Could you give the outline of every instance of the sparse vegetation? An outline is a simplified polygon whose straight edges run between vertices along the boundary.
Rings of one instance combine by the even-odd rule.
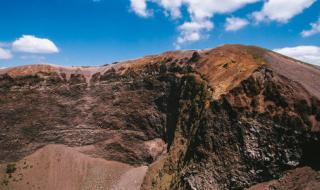
[[[6,186],[10,185],[9,184],[9,180],[7,179],[3,179],[1,183],[1,185]]]
[[[16,164],[8,164],[6,168],[6,174],[10,177],[8,178],[12,178],[12,174],[16,171]]]
[[[8,164],[6,170],[6,172],[7,174],[11,174],[15,172],[16,170],[16,164]]]

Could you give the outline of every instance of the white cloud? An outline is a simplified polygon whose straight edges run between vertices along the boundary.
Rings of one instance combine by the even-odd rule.
[[[183,0],[151,0],[161,6],[165,11],[166,14],[171,16],[172,18],[176,19],[181,17],[181,13],[180,8],[182,6]]]
[[[150,12],[147,9],[147,3],[146,1],[148,0],[130,0],[131,2],[131,8],[135,13],[139,15],[139,16],[146,17],[150,16]]]
[[[12,47],[14,51],[20,52],[31,53],[48,54],[53,53],[57,53],[60,51],[59,50],[53,42],[48,39],[40,38],[30,35],[24,35],[12,43]]]
[[[245,19],[234,17],[228,17],[226,20],[225,26],[225,30],[228,31],[236,31],[248,25],[249,23],[249,21]]]
[[[218,14],[227,14],[232,13],[251,3],[261,2],[263,0],[186,0],[131,0],[131,9],[138,15],[142,17],[147,17],[152,16],[153,10],[148,9],[149,4],[153,4],[153,7],[158,6],[162,9],[165,14],[173,19],[181,19],[182,23],[181,25],[177,27],[179,34],[175,44],[177,48],[186,43],[189,43],[204,39],[208,36],[208,32],[214,28],[213,17]],[[250,18],[253,18],[257,23],[265,21],[274,21],[282,23],[287,23],[295,16],[303,12],[307,8],[314,4],[315,0],[294,0],[290,1],[286,0],[265,0],[262,9],[253,13]],[[249,24],[249,20],[235,17],[230,17],[226,19],[225,30],[228,31],[235,31],[240,29]],[[312,23],[312,29],[308,31],[303,31],[302,36],[309,36],[319,32],[319,23]],[[187,11],[187,18],[183,18],[182,9]]]
[[[188,12],[191,20],[190,22],[186,22],[181,26],[179,27],[180,35],[176,43],[178,47],[185,43],[196,41],[202,39],[206,36],[204,32],[212,30],[214,25],[211,20],[215,14],[224,14],[233,12],[237,10],[250,3],[254,3],[260,0],[224,0],[223,3],[219,0],[183,0],[183,3],[185,3],[188,9]],[[186,24],[193,25],[199,27],[181,27]]]
[[[204,21],[190,22],[186,22],[178,27],[179,32],[180,30],[180,35],[177,40],[176,44],[176,48],[179,49],[180,49],[181,44],[183,44],[189,42],[194,42],[204,38],[203,34],[201,34],[205,31],[210,31],[214,27],[212,22],[205,20]]]
[[[175,19],[180,18],[181,16],[181,11],[182,7],[186,7],[187,9],[189,19],[184,21],[184,23],[177,28],[180,33],[176,42],[176,46],[179,48],[182,44],[199,40],[205,38],[206,32],[212,30],[214,26],[212,19],[215,14],[224,14],[233,12],[241,8],[250,3],[255,3],[261,0],[224,0],[223,2],[220,0],[130,0],[132,10],[137,14],[143,17],[147,17],[151,15],[147,7],[147,2],[154,3],[162,7],[165,13]]]
[[[0,59],[4,59],[7,60],[12,58],[12,55],[10,51],[2,48],[0,48]]]
[[[318,33],[320,33],[320,19],[319,17],[318,21],[310,24],[311,25],[311,29],[309,30],[305,30],[301,32],[301,35],[304,37],[308,37],[314,35]]]
[[[287,23],[290,19],[299,14],[303,12],[303,10],[311,6],[316,0],[269,0],[265,2],[263,7],[261,11],[253,13],[253,16],[257,22],[266,21],[276,21],[282,23]]]
[[[250,3],[254,3],[260,1],[258,0],[224,0],[222,3],[221,0],[183,0],[183,2],[187,5],[188,9],[188,11],[193,18],[196,19],[202,19],[206,18],[211,17],[215,14],[220,13],[220,14],[233,12],[246,5]]]
[[[279,49],[275,49],[274,51],[287,56],[292,57],[299,60],[312,64],[319,65],[320,67],[320,47],[316,46],[298,46],[296,47],[288,47]]]

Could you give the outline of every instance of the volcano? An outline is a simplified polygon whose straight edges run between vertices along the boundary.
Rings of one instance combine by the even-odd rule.
[[[106,189],[117,190],[185,190],[221,190],[238,189],[261,190],[277,189],[281,190],[320,189],[320,68],[259,47],[236,45],[225,45],[212,49],[167,52],[160,54],[98,67],[68,67],[53,65],[31,65],[0,69],[0,190],[7,190],[90,190]]]

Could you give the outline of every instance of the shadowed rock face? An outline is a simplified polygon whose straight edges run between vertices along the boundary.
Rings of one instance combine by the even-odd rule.
[[[0,161],[3,166],[23,159],[37,150],[50,144],[63,144],[90,157],[102,158],[106,160],[119,162],[136,167],[150,166],[140,189],[237,189],[262,187],[253,185],[263,182],[271,181],[262,185],[267,188],[275,184],[280,189],[302,189],[298,182],[288,186],[270,180],[298,176],[302,173],[307,173],[309,177],[300,181],[304,184],[312,181],[312,187],[319,188],[320,183],[317,171],[320,169],[320,133],[320,69],[260,48],[235,45],[227,45],[215,49],[198,51],[169,52],[162,54],[100,67],[87,68],[79,67],[70,68],[51,65],[38,65],[0,70]],[[16,183],[10,180],[0,187],[10,187],[10,183]]]

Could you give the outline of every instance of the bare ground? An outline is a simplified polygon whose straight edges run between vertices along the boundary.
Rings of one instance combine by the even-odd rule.
[[[0,188],[2,190],[12,190],[16,189],[33,190],[37,189],[44,190],[88,190],[111,189],[115,190],[130,189],[134,190],[139,189],[145,174],[147,170],[147,166],[136,167],[136,168],[129,165],[113,161],[108,161],[103,159],[90,157],[64,145],[48,145],[16,163],[0,165],[0,179],[1,183]],[[17,168],[11,173],[6,170],[11,167]]]

